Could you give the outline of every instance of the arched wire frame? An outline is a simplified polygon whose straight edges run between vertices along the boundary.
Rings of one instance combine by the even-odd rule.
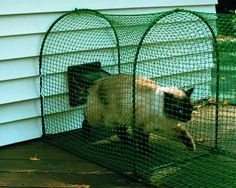
[[[114,27],[112,22],[103,14],[97,11],[89,9],[76,9],[67,13],[66,13],[58,18],[49,28],[46,33],[41,45],[39,61],[39,66],[40,84],[40,99],[41,109],[42,127],[43,134],[45,137],[46,133],[45,130],[44,111],[44,107],[43,100],[44,102],[43,91],[43,80],[42,78],[43,74],[42,70],[44,50],[45,45],[48,38],[48,36],[56,25],[59,22],[67,16],[76,13],[78,17],[79,16],[82,14],[88,14],[97,16],[97,17],[105,20],[110,26],[114,34],[116,44],[117,54],[117,59],[118,73],[120,73],[120,46],[117,33],[115,28]]]
[[[136,120],[135,109],[136,97],[135,99],[136,86],[135,82],[136,82],[136,74],[137,65],[139,58],[140,50],[147,35],[152,28],[162,19],[170,15],[181,12],[185,12],[193,15],[200,19],[207,27],[212,37],[213,52],[214,51],[215,52],[216,66],[216,97],[215,126],[215,138],[214,151],[218,151],[218,141],[219,113],[219,78],[220,64],[218,46],[215,34],[212,28],[206,19],[202,16],[196,12],[190,11],[191,10],[179,9],[174,9],[176,10],[167,11],[162,14],[153,21],[146,30],[141,39],[138,45],[138,47],[135,56],[133,68],[133,76],[132,93],[133,101],[132,99],[133,117],[133,121],[132,125],[134,129],[135,128]]]

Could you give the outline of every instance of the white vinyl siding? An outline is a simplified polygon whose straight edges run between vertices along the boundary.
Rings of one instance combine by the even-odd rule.
[[[6,80],[4,81],[8,81],[16,79],[22,79],[24,78],[38,76],[39,72],[39,63],[38,65],[39,60],[38,57],[24,57],[26,58],[13,59],[5,60],[0,62],[0,73],[1,71],[0,78],[0,82]]]
[[[205,6],[210,7],[214,9],[214,5],[217,4],[217,0],[163,0],[159,1],[155,0],[147,0],[149,1],[141,0],[134,0],[130,1],[124,0],[89,0],[91,1],[83,0],[66,0],[62,1],[56,0],[58,1],[46,0],[36,0],[32,1],[28,0],[21,0],[19,4],[19,0],[10,0],[6,1],[1,1],[0,14],[10,15],[15,14],[24,14],[41,13],[62,12],[71,10],[75,8],[81,9],[84,8],[100,10],[105,10],[114,13],[115,10],[120,11],[124,13],[128,12],[133,9],[135,13],[139,11],[136,9],[144,9],[155,8],[156,10],[161,8],[172,9],[176,7],[182,7],[203,10]],[[208,10],[209,12],[209,7]]]
[[[39,84],[38,58],[40,53],[41,43],[44,35],[52,23],[61,15],[76,8],[82,8],[95,9],[105,13],[125,14],[146,13],[168,10],[179,7],[193,10],[211,12],[215,12],[215,8],[216,0],[194,0],[190,1],[186,0],[164,0],[160,1],[152,0],[147,1],[143,0],[135,0],[131,1],[123,0],[89,0],[68,0],[64,1],[36,0],[32,1],[28,0],[2,0],[0,3],[0,88],[0,146],[40,137],[42,133],[40,114]]]

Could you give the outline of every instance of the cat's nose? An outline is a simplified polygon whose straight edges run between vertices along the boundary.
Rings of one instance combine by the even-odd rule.
[[[191,120],[191,116],[184,116],[186,117],[182,118],[182,122],[187,122]]]
[[[182,118],[182,122],[188,122],[189,120],[188,121],[185,117],[183,120]]]

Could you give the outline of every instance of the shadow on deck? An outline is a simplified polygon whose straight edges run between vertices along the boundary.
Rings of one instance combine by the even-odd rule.
[[[0,148],[0,187],[50,187],[67,187],[86,188],[99,187],[103,188],[110,187],[108,188],[117,187],[121,188],[130,187],[138,187],[143,188],[147,186],[109,170],[83,159],[79,158],[79,157],[39,140],[30,141]]]

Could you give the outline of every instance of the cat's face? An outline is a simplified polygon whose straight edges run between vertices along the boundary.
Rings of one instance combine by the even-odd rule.
[[[165,114],[169,117],[174,118],[182,122],[186,122],[191,120],[193,108],[192,104],[190,102],[190,97],[193,91],[193,88],[192,88],[185,92],[181,91],[181,95],[180,96],[179,92],[173,92],[165,93],[164,98],[164,108]]]

